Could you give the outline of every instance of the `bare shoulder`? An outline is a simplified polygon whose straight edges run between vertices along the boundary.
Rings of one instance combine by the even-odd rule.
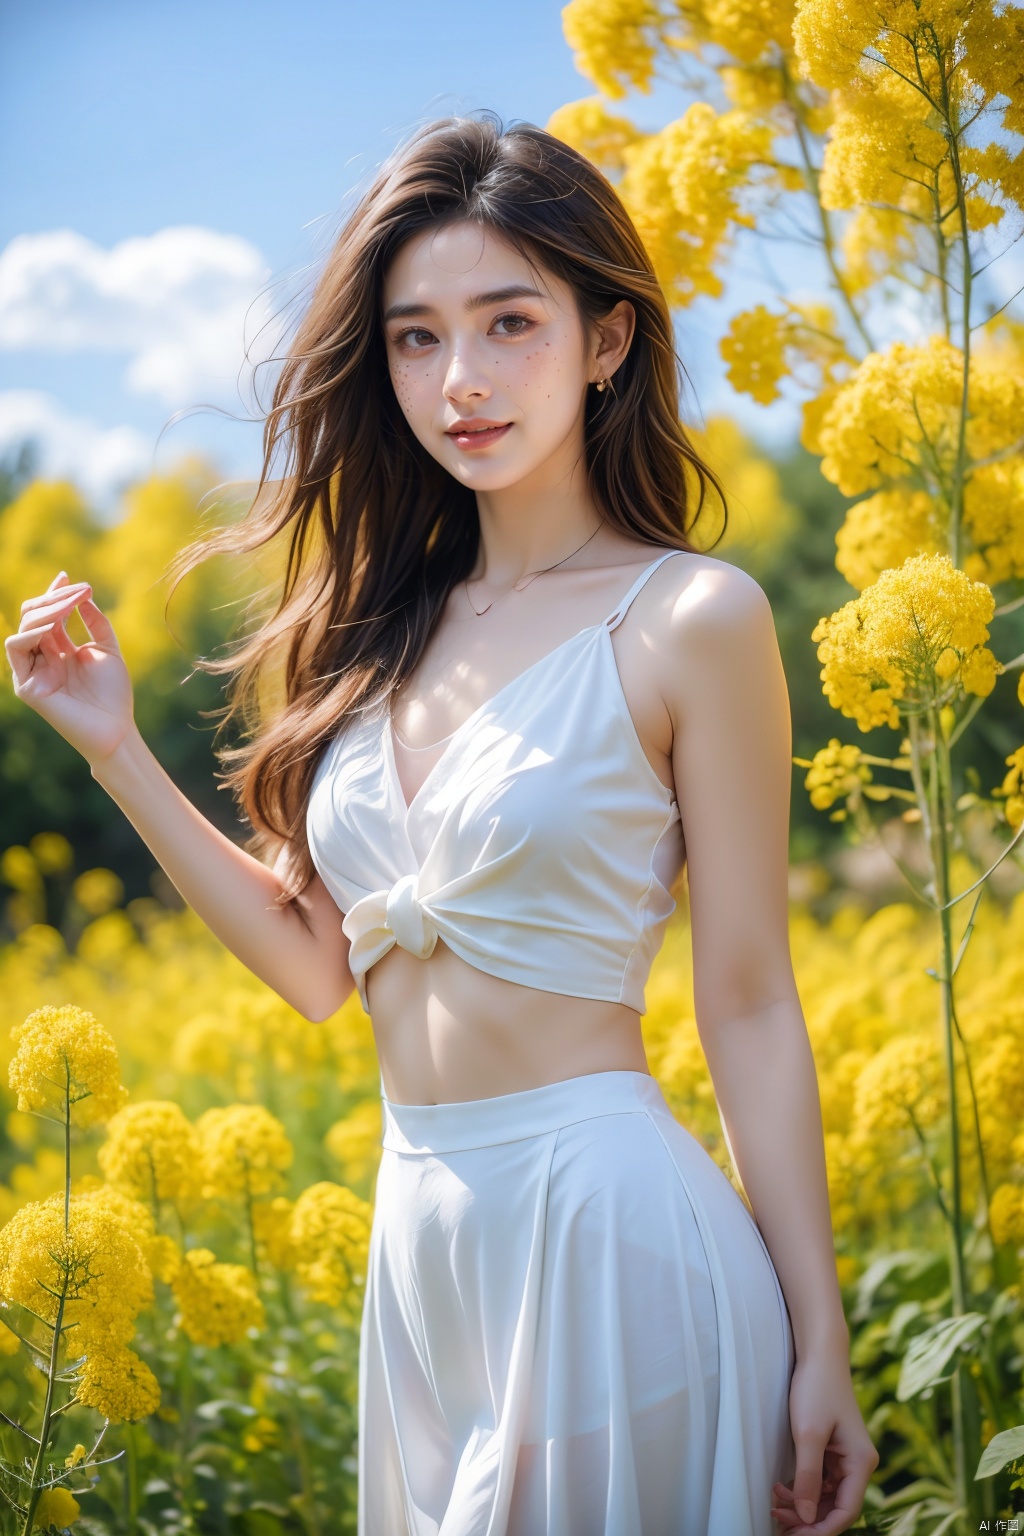
[[[742,677],[746,685],[774,677],[780,664],[773,617],[768,599],[759,584],[740,568],[711,556],[687,553],[666,562],[652,575],[645,622],[662,698],[673,716],[689,703],[722,697]]]
[[[736,566],[717,558],[696,553],[683,553],[677,558],[666,561],[652,576],[649,607],[650,620],[670,654],[713,635],[719,642],[734,634],[741,643],[744,637],[762,633],[766,623],[772,625],[771,609],[766,595],[755,580]]]

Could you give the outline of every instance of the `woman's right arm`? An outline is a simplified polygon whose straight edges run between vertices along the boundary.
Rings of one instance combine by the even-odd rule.
[[[339,1007],[354,988],[339,910],[317,874],[293,904],[278,905],[282,884],[279,876],[216,829],[175,786],[143,741],[134,722],[130,681],[112,627],[93,600],[87,583],[70,584],[62,571],[45,593],[24,603],[19,630],[5,641],[17,695],[57,730],[88,760],[93,775],[126,814],[185,901],[244,965],[311,1021],[323,1020]],[[64,626],[76,606],[90,635],[88,643],[76,647]]]

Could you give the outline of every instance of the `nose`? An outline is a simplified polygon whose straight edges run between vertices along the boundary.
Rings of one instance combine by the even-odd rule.
[[[482,360],[473,355],[472,342],[455,342],[445,374],[443,393],[446,399],[453,404],[489,398],[491,386],[482,365]]]

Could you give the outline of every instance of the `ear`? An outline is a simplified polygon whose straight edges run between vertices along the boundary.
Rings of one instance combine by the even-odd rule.
[[[592,347],[593,380],[610,379],[619,367],[627,354],[634,334],[636,320],[635,309],[627,299],[621,299],[607,314],[594,323],[594,332]]]

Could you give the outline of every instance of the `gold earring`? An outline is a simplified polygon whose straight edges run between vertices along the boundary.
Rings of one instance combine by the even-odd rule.
[[[598,392],[603,392],[607,387],[607,379],[596,381],[596,388]]]

